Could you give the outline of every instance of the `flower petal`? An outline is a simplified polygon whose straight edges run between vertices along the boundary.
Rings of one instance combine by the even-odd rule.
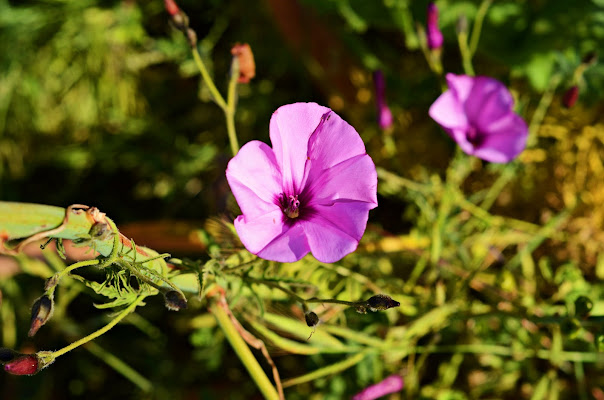
[[[337,202],[330,205],[316,205],[314,208],[317,214],[332,225],[353,238],[358,241],[362,238],[367,224],[369,211],[375,207],[375,204],[360,202]]]
[[[525,148],[528,135],[528,128],[525,122],[521,117],[514,113],[509,113],[509,115],[499,120],[498,123],[491,126],[491,130],[485,137],[481,144],[474,152],[475,156],[490,162],[499,163],[505,163],[510,161],[519,155]]]
[[[507,116],[512,110],[513,104],[513,98],[507,88],[500,82],[492,78],[486,77],[478,77],[473,81],[475,82],[469,97],[465,103],[465,112],[471,124],[481,132],[485,132],[489,124]]]
[[[320,214],[316,214],[310,219],[299,222],[303,227],[305,232],[310,250],[315,258],[320,261],[326,263],[330,263],[338,261],[348,254],[356,250],[358,244],[358,240],[334,225]]]
[[[370,156],[366,154],[360,154],[323,171],[317,176],[310,180],[306,189],[311,200],[308,205],[319,204],[330,205],[337,200],[351,200],[370,203],[374,209],[377,205],[377,174],[375,166]],[[311,159],[311,170],[315,169],[314,164]]]
[[[456,75],[449,72],[446,76],[447,83],[449,88],[460,103],[465,103],[470,96],[474,85],[475,78],[471,76],[463,75]]]
[[[246,249],[255,254],[262,250],[268,244],[277,237],[281,235],[290,228],[283,221],[284,216],[282,211],[277,207],[274,209],[262,215],[251,218],[245,215],[238,216],[234,221],[234,225],[240,238]]]
[[[355,129],[334,112],[330,111],[323,119],[311,136],[308,145],[308,157],[313,163],[315,168],[326,169],[338,164],[353,157],[366,153],[364,144],[361,138]]]
[[[430,117],[444,128],[447,129],[467,130],[468,126],[468,122],[465,113],[464,113],[462,104],[450,89],[439,96],[435,102],[430,106],[429,113]]]
[[[304,168],[307,157],[308,142],[310,137],[320,123],[323,115],[331,110],[315,103],[295,103],[280,107],[273,114],[270,121],[270,136],[277,163],[280,167],[282,174],[282,188],[291,194],[296,192],[301,188],[304,175]]]
[[[265,214],[269,211],[279,208],[276,201],[281,192],[281,174],[272,149],[264,143],[257,141],[251,141],[242,147],[238,153],[228,164],[226,174],[231,189],[244,215],[250,218]]]
[[[274,239],[269,243],[260,251],[256,254],[261,258],[274,261],[283,262],[294,262],[299,260],[307,254],[309,253],[310,249],[303,227],[300,223],[296,223]]]

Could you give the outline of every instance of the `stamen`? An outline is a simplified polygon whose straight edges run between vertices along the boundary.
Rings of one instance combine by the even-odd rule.
[[[298,199],[298,195],[290,195],[286,197],[283,193],[282,195],[282,201],[281,199],[283,213],[288,217],[293,219],[298,217],[300,212],[300,202]]]

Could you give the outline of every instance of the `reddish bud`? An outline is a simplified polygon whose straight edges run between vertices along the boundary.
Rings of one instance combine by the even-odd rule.
[[[233,46],[231,50],[231,54],[238,59],[239,65],[239,74],[238,83],[249,83],[250,80],[255,77],[255,64],[254,57],[252,51],[250,47],[247,43],[241,44],[238,43]]]
[[[179,9],[177,5],[174,1],[175,0],[164,0],[165,7],[168,13],[172,16],[174,16],[179,13],[180,10]]]
[[[376,70],[373,74],[375,89],[376,96],[377,116],[378,124],[381,129],[385,130],[390,128],[393,124],[393,117],[391,112],[387,104],[385,91],[386,89],[385,79],[383,74],[381,70]]]
[[[34,336],[40,328],[42,326],[49,320],[52,315],[53,311],[53,301],[47,294],[37,299],[32,308],[31,320],[30,329],[28,333],[30,337]]]
[[[564,93],[562,101],[563,105],[567,108],[571,108],[574,106],[578,99],[579,95],[579,90],[577,85],[571,87]]]
[[[5,364],[4,366],[4,370],[9,373],[15,375],[32,375],[38,372],[39,361],[37,356],[34,354],[26,354],[19,357],[12,361]]]

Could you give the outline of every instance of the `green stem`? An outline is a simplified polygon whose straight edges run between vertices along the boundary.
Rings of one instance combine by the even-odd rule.
[[[471,57],[475,54],[478,44],[481,33],[481,29],[487,12],[493,0],[484,0],[481,4],[477,12],[474,22],[470,39],[469,51]]]
[[[553,99],[554,93],[562,78],[560,74],[554,74],[550,80],[549,84],[546,90],[543,94],[537,107],[531,119],[529,126],[529,135],[527,143],[527,148],[531,148],[537,144],[538,135],[538,130]]]
[[[279,400],[279,395],[245,342],[241,337],[224,309],[214,303],[210,309],[224,333],[227,339],[242,362],[248,371],[250,375],[266,399]]]
[[[224,111],[225,115],[228,135],[232,153],[234,157],[239,150],[239,146],[235,128],[234,118],[236,109],[237,99],[237,84],[239,77],[239,62],[237,57],[234,57],[232,62],[227,97],[227,107]]]
[[[205,66],[201,58],[198,50],[196,46],[193,46],[192,49],[194,60],[201,74],[203,79],[211,93],[213,99],[216,103],[225,113],[228,108],[227,104],[222,96],[216,87]]]
[[[474,76],[475,74],[472,64],[472,54],[468,46],[468,41],[467,43],[468,37],[467,32],[463,31],[458,34],[458,40],[464,71],[467,75]]]
[[[52,359],[57,358],[62,355],[102,335],[108,331],[116,325],[135,309],[141,302],[145,299],[146,295],[141,295],[130,305],[119,314],[110,322],[102,328],[85,337],[80,339],[73,343],[59,350],[52,352]]]
[[[114,355],[110,353],[95,343],[93,342],[87,345],[86,349],[99,358],[116,371],[136,385],[145,392],[151,392],[153,388],[153,384],[148,380],[133,369],[123,361]]]

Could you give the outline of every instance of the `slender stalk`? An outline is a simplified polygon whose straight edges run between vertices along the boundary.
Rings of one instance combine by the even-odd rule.
[[[266,399],[279,400],[279,395],[245,342],[241,337],[224,309],[218,305],[213,304],[210,309],[224,333],[227,339],[242,362],[248,371],[250,375]]]
[[[228,108],[228,106],[223,97],[220,93],[216,87],[205,66],[201,58],[198,50],[196,46],[192,46],[192,51],[194,60],[201,74],[204,81],[208,87],[212,95],[213,99],[216,103],[222,110],[226,112]]]
[[[234,118],[236,109],[237,99],[237,83],[239,76],[239,62],[237,57],[234,57],[231,66],[230,78],[228,87],[227,100],[227,107],[224,111],[225,115],[228,135],[232,153],[234,157],[239,150],[239,146],[235,128]]]
[[[139,305],[141,304],[146,297],[146,295],[141,295],[130,305],[115,317],[113,320],[103,327],[89,335],[84,337],[61,349],[56,351],[52,352],[52,358],[56,358],[102,335],[108,331],[116,325],[135,309]]]
[[[468,42],[467,41],[468,37],[467,32],[463,31],[458,34],[458,40],[460,51],[462,58],[462,62],[464,71],[467,75],[474,76],[475,72],[472,65],[472,54],[468,46]]]
[[[481,29],[487,12],[493,0],[484,0],[481,4],[477,12],[474,22],[470,39],[469,51],[471,56],[475,54],[478,44],[481,33]]]
[[[151,392],[153,388],[153,384],[151,382],[136,371],[119,358],[107,351],[100,346],[93,342],[87,345],[86,349],[133,383],[145,392]]]

